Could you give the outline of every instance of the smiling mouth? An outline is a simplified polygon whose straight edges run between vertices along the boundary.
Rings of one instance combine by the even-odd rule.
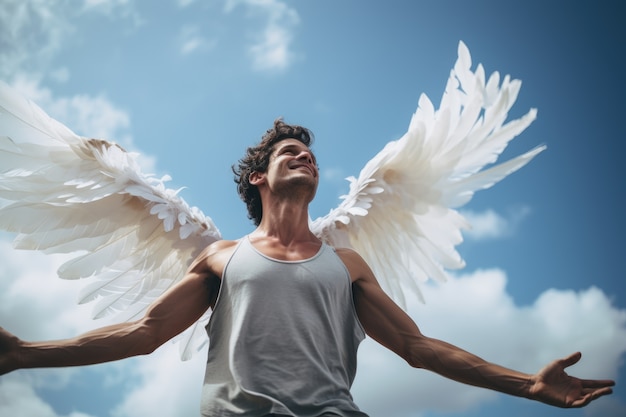
[[[307,165],[297,165],[290,168],[293,169],[298,169],[303,168],[309,172],[309,173],[315,177],[316,175],[314,169]]]

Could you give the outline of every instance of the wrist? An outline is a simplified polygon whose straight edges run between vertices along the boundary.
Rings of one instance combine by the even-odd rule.
[[[532,375],[529,375],[526,379],[526,383],[523,390],[522,395],[525,398],[527,398],[531,400],[534,399],[535,395],[533,388],[535,384],[534,379]]]
[[[535,387],[536,383],[536,380],[534,375],[529,375],[527,378],[525,386],[523,388],[522,396],[525,398],[533,400],[537,399],[536,398],[536,391]]]

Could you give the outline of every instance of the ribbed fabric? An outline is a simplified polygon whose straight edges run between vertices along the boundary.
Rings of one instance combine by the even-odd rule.
[[[355,376],[357,349],[365,334],[357,318],[352,298],[351,282],[347,269],[331,247],[324,244],[315,256],[306,260],[293,262],[271,259],[255,249],[247,237],[240,241],[223,274],[219,297],[207,329],[210,340],[208,359],[202,395],[202,415],[226,417],[235,416],[262,416],[273,413],[306,417],[317,417],[326,413],[347,417],[366,417],[354,403],[349,390]]]

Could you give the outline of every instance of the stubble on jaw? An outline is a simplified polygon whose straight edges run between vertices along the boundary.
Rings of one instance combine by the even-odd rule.
[[[274,191],[278,196],[296,200],[300,200],[306,197],[308,198],[308,202],[311,202],[315,196],[318,184],[314,176],[308,175],[297,175],[284,180],[277,184]]]

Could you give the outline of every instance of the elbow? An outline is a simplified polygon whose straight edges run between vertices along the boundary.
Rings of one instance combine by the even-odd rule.
[[[425,368],[424,364],[419,355],[413,354],[412,354],[405,356],[405,358],[404,358],[409,365],[410,366],[414,368],[423,369]]]
[[[155,338],[151,337],[148,337],[146,341],[140,345],[140,348],[134,353],[139,356],[143,355],[147,355],[151,354],[160,347],[163,343],[158,342]]]
[[[405,346],[403,354],[401,355],[410,366],[414,368],[424,369],[428,368],[426,359],[428,352],[433,351],[429,344],[429,339],[421,335],[418,337],[413,337]]]
[[[166,342],[159,336],[158,328],[153,325],[150,321],[142,320],[137,323],[136,329],[134,333],[135,343],[132,344],[132,356],[148,355],[152,353],[163,344]]]

